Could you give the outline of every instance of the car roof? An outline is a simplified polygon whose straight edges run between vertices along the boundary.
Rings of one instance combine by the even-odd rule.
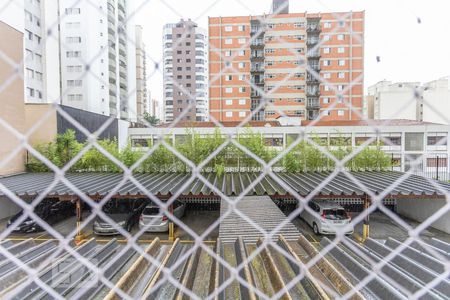
[[[329,201],[317,200],[312,201],[317,204],[317,205],[323,209],[344,209],[340,204],[333,202]]]

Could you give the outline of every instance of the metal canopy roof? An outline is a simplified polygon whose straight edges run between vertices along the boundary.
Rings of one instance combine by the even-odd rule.
[[[205,183],[198,178],[192,178],[192,174],[186,173],[151,173],[143,174],[139,173],[132,176],[153,195],[168,196],[175,194],[189,181],[188,187],[181,193],[186,196],[218,196]],[[119,186],[116,196],[145,197],[145,193],[129,180],[120,185],[124,175],[120,173],[67,173],[64,177],[80,190],[91,197],[101,197],[107,195],[110,191]],[[54,173],[27,173],[0,178],[0,184],[19,196],[35,196],[44,192],[55,178]],[[417,196],[438,196],[443,197],[446,192],[450,191],[450,184],[434,181],[439,188],[431,184],[431,180],[419,176],[411,175],[391,189],[388,197]],[[203,174],[205,178],[227,196],[236,196],[243,192],[245,188],[257,179],[260,173],[230,173],[220,176],[214,173],[207,173]],[[306,196],[315,190],[332,173],[328,172],[312,172],[308,173],[275,173],[283,182],[302,196]],[[339,173],[318,192],[316,196],[333,197],[365,196],[366,192],[344,173]],[[381,193],[390,186],[405,173],[399,172],[350,172],[364,187],[374,193]],[[289,196],[289,192],[270,176],[266,176],[253,187],[247,195]],[[78,195],[62,182],[58,182],[48,193],[48,197],[75,196]],[[0,195],[4,195],[3,191],[0,187]]]

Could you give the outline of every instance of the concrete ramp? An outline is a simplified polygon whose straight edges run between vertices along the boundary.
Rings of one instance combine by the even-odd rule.
[[[266,232],[271,232],[281,223],[287,218],[283,213],[268,196],[246,196],[237,203],[237,209],[250,219]],[[223,219],[219,228],[219,239],[223,242],[235,242],[238,237],[242,237],[244,242],[256,242],[259,238],[264,237],[263,233],[248,222],[234,211]],[[288,221],[281,229],[272,236],[273,242],[278,240],[279,235],[283,235],[286,240],[297,240],[300,234],[295,225]],[[228,209],[229,205],[226,200],[222,200],[220,212],[222,217]],[[236,198],[231,198],[232,202]]]

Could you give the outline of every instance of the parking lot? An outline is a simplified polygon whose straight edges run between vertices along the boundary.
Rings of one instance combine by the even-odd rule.
[[[389,237],[399,240],[406,240],[408,237],[408,232],[391,218],[383,213],[379,212],[375,212],[370,215],[370,237],[379,240],[385,240]],[[303,220],[297,217],[293,222],[306,237],[311,242],[318,242],[321,240],[322,236],[315,235],[311,227]],[[433,228],[427,228],[422,232],[421,236],[425,238],[437,238],[444,241],[450,242],[450,235]],[[361,239],[363,229],[362,222],[358,223],[354,228],[355,230],[352,236],[357,240]],[[402,219],[414,228],[420,224],[417,222],[403,218]],[[354,218],[358,213],[353,213],[351,218]]]
[[[219,217],[219,211],[205,211],[187,210],[182,220],[191,230],[200,235],[212,225]],[[52,235],[45,231],[32,233],[11,233],[8,238],[14,240],[21,240],[31,238],[38,240],[45,240],[54,238]],[[65,236],[69,235],[72,231],[76,229],[76,217],[74,216],[52,226],[56,231]],[[114,237],[120,239],[120,236],[101,236],[93,234],[93,221],[90,221],[83,229],[84,238],[89,239],[95,236],[98,241],[109,240]],[[144,233],[140,238],[141,242],[146,242],[158,237],[162,240],[168,240],[168,232],[166,233]],[[178,226],[175,226],[175,237],[178,237],[182,240],[193,240],[192,236],[182,228]],[[213,240],[217,239],[218,233],[218,225],[206,236],[205,240]],[[8,219],[0,220],[0,231],[3,231],[6,227]],[[138,226],[134,226],[131,233],[136,234],[139,230]],[[83,215],[84,219],[89,215],[86,211]]]
[[[400,240],[405,240],[408,236],[408,232],[393,220],[379,211],[370,215],[370,237],[375,239],[384,240],[390,237]],[[182,220],[186,226],[199,235],[203,234],[219,217],[220,211],[207,211],[187,210]],[[315,235],[311,227],[303,219],[297,218],[292,222],[307,239],[311,242],[320,242],[322,236]],[[21,240],[31,238],[38,240],[45,240],[55,238],[45,230],[44,232],[30,233],[26,234],[22,233],[12,233],[8,238],[14,240]],[[76,218],[74,216],[52,226],[53,228],[64,236],[66,236],[76,228]],[[450,242],[450,235],[432,228],[428,228],[420,234],[425,238],[430,238],[434,237],[444,241]],[[93,233],[92,221],[84,227],[83,232],[86,239],[96,237],[98,241],[107,241],[115,237],[120,240],[121,236],[98,236]],[[148,242],[158,237],[162,240],[168,240],[168,232],[164,233],[144,233],[140,238],[140,242]],[[181,227],[175,225],[175,236],[183,240],[193,240],[193,237],[185,230]],[[217,239],[219,230],[218,225],[210,231],[205,240],[213,241]],[[355,230],[353,237],[358,240],[362,237],[362,222],[355,225]],[[7,219],[5,219],[0,222],[0,232],[6,228]],[[419,223],[409,220],[404,220],[415,228]],[[134,226],[131,234],[136,234],[139,230],[138,226]],[[88,212],[84,212],[84,219],[88,216]]]

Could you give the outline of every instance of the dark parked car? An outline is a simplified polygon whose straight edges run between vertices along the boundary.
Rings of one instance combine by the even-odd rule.
[[[50,225],[55,224],[67,218],[76,215],[75,204],[69,201],[62,201],[50,199],[44,199],[35,207],[34,212],[37,215],[44,221]],[[44,229],[32,218],[29,217],[19,225],[15,225],[14,232],[18,232],[27,233],[43,231]],[[21,210],[8,221],[7,227],[9,227],[23,214],[23,210]]]
[[[139,217],[145,207],[148,203],[148,201],[144,199],[131,200],[129,199],[111,199],[103,205],[102,210],[106,215],[110,218],[119,226],[130,232],[135,224],[139,223]],[[93,226],[93,230],[95,234],[102,235],[114,235],[119,234],[118,230],[108,222],[97,216],[94,222]]]

